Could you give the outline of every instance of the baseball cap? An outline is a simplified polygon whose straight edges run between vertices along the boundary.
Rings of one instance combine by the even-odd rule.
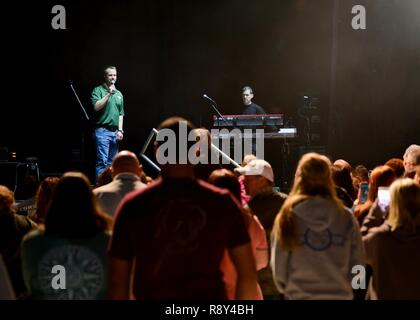
[[[274,182],[274,176],[273,171],[271,165],[266,161],[261,159],[257,159],[249,162],[246,166],[238,168],[235,168],[234,171],[237,172],[246,176],[255,175],[259,175],[264,177],[269,180],[269,181]]]

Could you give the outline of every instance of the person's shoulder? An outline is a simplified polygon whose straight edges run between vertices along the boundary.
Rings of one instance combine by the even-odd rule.
[[[386,222],[381,225],[376,227],[373,227],[369,229],[367,234],[363,237],[363,242],[382,241],[379,239],[389,236],[391,233],[391,229],[388,223],[387,224]]]
[[[93,188],[93,192],[95,195],[99,195],[104,193],[108,193],[115,189],[116,184],[115,179],[107,184],[101,186],[94,189]]]
[[[224,205],[228,206],[233,204],[236,207],[240,208],[241,206],[234,196],[233,195],[229,190],[218,187],[200,179],[197,180],[199,186],[201,187],[207,198],[211,200],[219,203],[219,205]]]
[[[267,190],[260,192],[259,192],[253,197],[254,199],[265,200],[275,200],[275,201],[279,200],[283,201],[289,196],[286,194],[281,192],[275,191],[271,189],[267,189]]]
[[[252,101],[253,107],[259,115],[260,114],[264,114],[266,113],[264,109],[259,105],[253,102]]]
[[[45,236],[44,231],[44,229],[38,228],[39,229],[35,229],[29,232],[24,236],[22,240],[22,244],[27,246],[28,245],[32,245],[39,242],[43,240]]]
[[[30,230],[36,227],[36,224],[32,219],[25,215],[15,214],[14,216],[16,228],[19,232],[27,233]]]
[[[101,84],[100,84],[94,87],[92,91],[95,92],[99,91],[106,90],[103,83]]]
[[[206,192],[213,195],[223,197],[228,197],[230,196],[230,192],[226,189],[223,189],[209,183],[203,180],[199,179],[197,179],[197,182],[201,189]]]
[[[140,187],[132,191],[125,195],[121,202],[124,202],[124,204],[142,201],[150,196],[152,196],[160,192],[162,185],[162,180],[163,179],[159,178],[146,185],[144,184],[143,183],[143,187]]]

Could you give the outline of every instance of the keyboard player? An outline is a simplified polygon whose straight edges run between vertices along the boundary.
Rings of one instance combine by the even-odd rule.
[[[242,90],[242,95],[243,103],[245,108],[242,114],[245,115],[249,115],[266,114],[266,113],[262,107],[252,102],[252,100],[254,96],[252,88],[248,86],[244,86]]]

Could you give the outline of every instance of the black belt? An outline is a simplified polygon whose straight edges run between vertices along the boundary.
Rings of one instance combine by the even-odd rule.
[[[119,128],[117,126],[107,125],[99,124],[95,126],[97,127],[95,128],[104,128],[110,131],[115,131]]]

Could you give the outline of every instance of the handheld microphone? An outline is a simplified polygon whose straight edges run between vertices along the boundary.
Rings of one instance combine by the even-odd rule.
[[[210,101],[212,104],[217,105],[215,101],[205,94],[203,94],[203,98],[204,98]]]
[[[114,89],[109,91],[111,92],[109,93],[114,94],[116,90],[115,87],[114,83],[115,85],[115,80],[110,80],[111,85],[114,86]]]

